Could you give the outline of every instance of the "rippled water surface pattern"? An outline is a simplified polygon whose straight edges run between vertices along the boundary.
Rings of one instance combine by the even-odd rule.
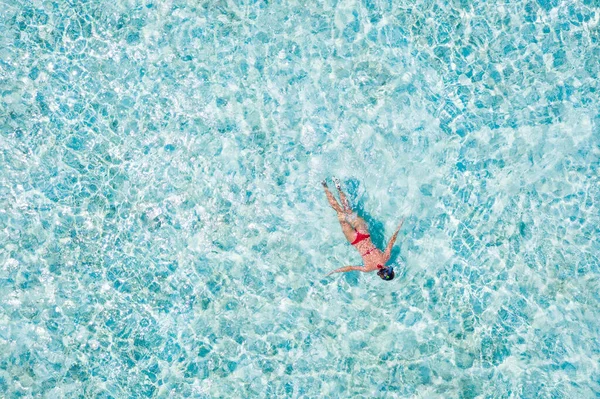
[[[0,0],[0,398],[93,398],[600,398],[600,29],[600,5],[597,0],[452,1],[414,0],[298,1]],[[392,258],[397,278],[387,283],[372,273],[325,274],[332,269],[361,262],[359,254],[347,243],[319,182],[338,175],[358,213],[368,221],[375,244],[383,246],[402,217],[407,217]]]

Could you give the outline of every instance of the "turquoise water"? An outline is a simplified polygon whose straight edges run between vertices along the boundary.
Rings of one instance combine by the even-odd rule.
[[[1,1],[0,14],[0,398],[62,398],[192,397],[197,398],[600,398],[600,106],[600,4],[595,0],[571,1],[546,0],[515,2],[353,1],[286,2],[268,1]],[[388,284],[373,274],[351,273],[324,278],[329,270],[361,261],[345,239],[318,183],[327,176],[338,176],[381,247],[402,217],[407,217],[393,259],[398,277]]]

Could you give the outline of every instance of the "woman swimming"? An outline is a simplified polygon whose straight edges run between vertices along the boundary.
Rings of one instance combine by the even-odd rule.
[[[346,272],[354,270],[364,272],[370,272],[378,270],[377,275],[384,280],[388,281],[393,279],[395,275],[392,267],[384,265],[390,260],[391,251],[404,220],[403,219],[390,240],[384,252],[380,251],[371,241],[369,232],[365,221],[353,212],[345,195],[341,189],[340,181],[334,178],[334,182],[338,191],[342,205],[340,206],[336,199],[330,191],[325,180],[321,182],[331,206],[336,212],[344,234],[353,247],[354,246],[361,255],[363,260],[364,266],[346,266],[335,270],[327,274],[328,277],[331,273]]]

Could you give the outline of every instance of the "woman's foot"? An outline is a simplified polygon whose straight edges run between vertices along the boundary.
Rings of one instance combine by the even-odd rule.
[[[332,178],[332,179],[335,185],[335,186],[339,192],[341,189],[341,183],[339,179],[335,177]]]

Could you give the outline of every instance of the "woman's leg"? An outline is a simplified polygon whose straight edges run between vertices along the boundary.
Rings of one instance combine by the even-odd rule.
[[[345,221],[349,223],[354,230],[358,230],[364,233],[369,234],[368,227],[364,219],[353,213],[348,200],[346,196],[342,190],[340,182],[338,179],[334,179],[335,184],[337,189],[339,193],[340,199],[342,203],[344,212],[346,216]]]
[[[339,180],[340,179],[334,178],[334,182],[339,194],[341,202],[342,202],[344,212],[349,214],[353,213],[348,200],[346,196],[343,192],[341,188],[341,184]]]
[[[341,212],[343,215],[343,211],[341,207],[333,195],[330,191],[325,180],[324,179],[321,183],[324,188],[327,198],[331,206],[338,214],[338,219]]]
[[[348,221],[355,230],[359,231],[364,234],[370,234],[368,228],[367,224],[364,219],[356,215],[352,215],[352,219],[348,218]]]
[[[345,236],[349,242],[353,242],[356,237],[356,230],[352,226],[347,220],[348,214],[344,212],[344,211],[330,191],[325,181],[323,181],[322,184],[324,188],[326,195],[331,206],[336,212],[343,232]]]
[[[359,232],[362,234],[366,234],[370,235],[366,222],[361,218],[356,215],[350,214],[342,214],[338,213],[338,219],[339,221],[345,236],[350,243],[354,242]]]
[[[351,243],[355,240],[357,235],[357,232],[346,220],[344,216],[343,214],[341,218],[339,215],[341,214],[338,214],[338,219],[340,223],[343,232],[347,240]]]

